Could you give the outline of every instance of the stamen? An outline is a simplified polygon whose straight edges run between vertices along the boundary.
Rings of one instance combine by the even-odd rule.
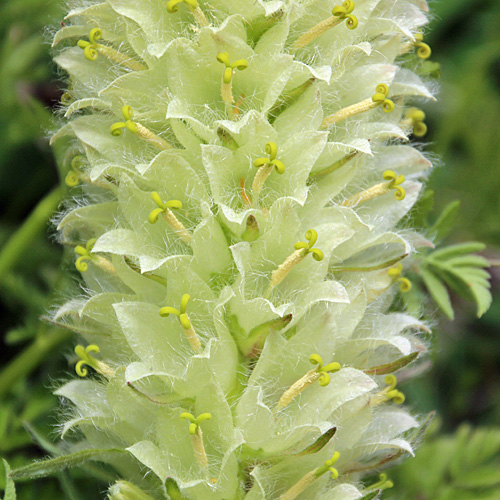
[[[68,187],[74,187],[79,184],[81,177],[83,173],[81,169],[85,163],[85,157],[80,155],[76,155],[71,161],[71,169],[68,173],[65,178],[65,182]]]
[[[374,484],[370,485],[367,489],[368,490],[375,490],[373,489],[383,490],[392,488],[395,484],[390,480],[388,479],[387,474],[383,473],[382,472],[379,476],[380,480]]]
[[[397,266],[393,267],[387,271],[388,275],[392,278],[394,282],[400,282],[400,290],[402,293],[406,293],[410,291],[412,287],[411,281],[409,279],[402,277],[402,272],[403,268],[401,262]]]
[[[395,191],[395,196],[396,200],[401,201],[405,198],[406,192],[404,188],[400,186],[405,180],[404,175],[398,175],[392,171],[384,171],[383,178],[387,181],[376,185],[349,198],[340,204],[342,206],[349,207],[353,207],[387,193],[393,188]]]
[[[272,272],[271,281],[266,296],[269,297],[273,288],[281,283],[292,269],[303,260],[310,252],[316,261],[321,261],[325,257],[322,251],[313,247],[317,240],[318,236],[316,230],[310,229],[304,234],[308,242],[298,242],[293,245],[296,251],[289,256],[276,270]]]
[[[150,130],[139,123],[132,120],[133,112],[132,108],[125,104],[122,108],[122,112],[125,122],[117,122],[111,125],[110,130],[111,135],[116,136],[121,136],[123,128],[127,128],[131,132],[136,134],[143,139],[149,142],[159,149],[162,150],[170,149],[173,147],[163,139],[155,134]]]
[[[390,400],[394,400],[394,403],[399,405],[405,402],[405,398],[404,394],[396,389],[397,380],[396,375],[390,374],[385,377],[385,382],[388,386],[382,391],[371,398],[370,403],[371,406],[374,407],[384,403]]]
[[[205,16],[203,12],[200,8],[198,2],[195,0],[170,0],[167,4],[167,11],[170,13],[174,13],[178,12],[178,4],[183,3],[187,4],[190,10],[196,21],[200,26],[204,27],[209,26],[209,23]]]
[[[341,454],[337,451],[333,453],[332,458],[324,462],[322,466],[308,473],[283,495],[281,496],[279,500],[293,500],[296,498],[310,486],[314,483],[314,481],[323,475],[327,472],[331,472],[331,479],[337,479],[339,475],[338,471],[333,466],[338,460]]]
[[[348,118],[373,109],[381,105],[384,112],[389,113],[393,111],[395,106],[393,101],[387,98],[389,93],[389,87],[385,84],[379,84],[376,88],[376,93],[370,98],[347,107],[325,118],[321,126],[322,129],[326,129],[335,124]]]
[[[415,43],[413,43],[413,46],[417,49],[416,52],[419,58],[423,59],[427,59],[431,56],[432,52],[432,51],[429,45],[423,42],[423,38],[424,38],[422,33],[417,33],[415,36]]]
[[[224,64],[225,68],[222,79],[221,94],[223,101],[226,103],[229,116],[233,118],[233,109],[232,105],[234,101],[232,93],[232,80],[236,70],[237,69],[241,71],[248,68],[248,62],[244,59],[240,59],[231,64],[228,52],[222,52],[217,55],[217,61]]]
[[[180,310],[168,306],[160,308],[159,314],[163,317],[167,317],[171,314],[178,316],[181,325],[184,331],[186,337],[195,352],[200,353],[202,350],[202,344],[191,323],[186,313],[187,305],[190,299],[190,295],[184,294],[181,299]]]
[[[208,469],[208,461],[204,445],[200,424],[204,421],[211,419],[211,413],[204,413],[195,418],[191,413],[183,412],[179,418],[190,420],[189,429],[189,434],[191,435],[193,447],[196,459],[202,470],[205,471]]]
[[[282,175],[285,171],[285,165],[280,160],[276,159],[278,149],[276,144],[273,142],[268,142],[265,147],[266,151],[270,158],[259,158],[254,161],[254,165],[258,170],[254,178],[252,185],[252,190],[255,197],[257,199],[264,184],[274,168],[278,174]]]
[[[98,28],[93,28],[89,34],[89,41],[81,40],[77,42],[78,47],[83,49],[85,58],[90,61],[95,61],[98,57],[99,53],[116,63],[135,71],[142,71],[147,69],[147,67],[141,63],[109,46],[97,43],[102,37],[102,31]]]
[[[251,207],[252,205],[252,201],[246,190],[245,183],[245,179],[243,176],[240,180],[240,185],[241,189],[240,193],[243,200],[246,206]]]
[[[343,2],[342,6],[335,6],[332,10],[332,16],[329,18],[321,22],[299,37],[292,47],[292,51],[299,50],[317,38],[322,34],[328,30],[339,24],[344,20],[346,20],[346,25],[350,30],[355,29],[358,25],[358,20],[355,16],[351,14],[354,9],[355,5],[353,0],[347,0]]]
[[[413,107],[407,110],[405,114],[405,119],[399,124],[404,128],[413,128],[413,134],[417,137],[422,137],[426,135],[427,131],[427,126],[424,122],[426,115],[422,110]]]
[[[88,370],[84,366],[86,365],[92,367],[96,371],[109,379],[114,376],[114,370],[104,363],[95,359],[90,353],[99,353],[100,349],[97,345],[89,345],[85,348],[81,345],[77,345],[74,350],[75,354],[80,358],[75,367],[76,373],[81,377],[86,377],[88,374]]]
[[[277,412],[285,408],[302,392],[308,387],[312,385],[317,381],[322,388],[329,384],[331,379],[329,373],[335,373],[341,369],[341,365],[336,362],[329,363],[328,365],[323,366],[322,358],[317,354],[312,354],[309,359],[311,363],[317,366],[309,371],[300,379],[293,384],[290,388],[285,391],[276,405],[275,412]]]
[[[92,250],[97,240],[95,238],[87,241],[85,247],[77,245],[74,250],[76,254],[81,255],[76,261],[75,266],[79,272],[86,272],[88,269],[88,261],[92,261],[94,265],[95,265],[104,271],[112,274],[116,274],[116,269],[109,260],[101,256],[96,255],[92,254]]]
[[[170,225],[183,241],[187,243],[191,241],[192,237],[183,224],[179,221],[171,210],[172,209],[182,209],[182,202],[178,200],[171,200],[164,203],[157,192],[153,192],[152,197],[158,207],[149,213],[148,220],[151,224],[155,224],[158,220],[159,215],[162,214],[166,222]]]

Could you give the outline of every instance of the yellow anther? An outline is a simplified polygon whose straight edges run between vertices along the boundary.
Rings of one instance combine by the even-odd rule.
[[[170,306],[162,307],[159,312],[160,316],[167,317],[172,314],[177,316],[187,338],[193,349],[197,352],[201,352],[201,342],[199,338],[195,332],[193,328],[189,318],[186,313],[187,305],[190,299],[190,295],[184,294],[181,299],[180,310]]]
[[[99,371],[99,366],[97,361],[92,357],[90,353],[99,353],[99,347],[96,345],[90,345],[85,348],[81,345],[77,345],[74,350],[75,354],[81,359],[77,363],[75,369],[76,373],[81,377],[85,377],[88,373],[88,370],[85,368],[81,368],[87,365],[93,368],[97,371]]]
[[[405,175],[397,175],[394,171],[388,170],[383,173],[383,178],[387,181],[389,181],[387,188],[395,190],[395,196],[396,200],[401,201],[405,199],[406,193],[405,189],[400,186],[405,180]]]
[[[404,403],[405,399],[404,394],[396,389],[397,380],[396,375],[390,374],[385,376],[385,383],[389,386],[385,389],[386,393],[386,398],[389,400],[393,400],[397,405]]]
[[[313,229],[309,229],[305,234],[305,238],[309,241],[305,242],[298,242],[294,244],[294,249],[298,250],[302,249],[305,250],[305,255],[312,252],[313,258],[317,261],[323,260],[324,256],[323,252],[317,248],[313,248],[313,246],[316,242],[318,238],[318,233]]]
[[[339,122],[356,115],[373,109],[381,105],[384,112],[389,113],[393,111],[395,107],[394,102],[387,98],[389,93],[389,88],[387,84],[382,83],[376,86],[376,93],[372,95],[372,97],[364,100],[340,110],[333,114],[326,117],[323,121],[321,128],[325,129]]]
[[[294,500],[302,493],[313,484],[316,480],[327,472],[331,472],[331,479],[337,479],[339,475],[338,471],[333,466],[338,460],[340,456],[340,453],[336,451],[333,454],[331,459],[325,461],[323,465],[311,471],[304,476],[284,494],[278,500]]]
[[[409,292],[411,289],[412,285],[410,280],[406,278],[402,277],[402,272],[403,268],[401,263],[397,264],[399,265],[390,268],[387,272],[389,276],[395,281],[400,282],[400,291],[404,293]]]
[[[166,7],[168,12],[172,14],[178,12],[179,7],[178,7],[180,3],[185,3],[188,7],[197,22],[202,26],[208,26],[209,24],[204,14],[200,8],[198,2],[195,0],[171,0],[167,3]]]
[[[71,187],[75,187],[79,183],[82,173],[81,167],[85,164],[85,158],[80,155],[76,155],[71,161],[71,169],[68,173],[65,178],[65,182],[67,186]]]
[[[122,108],[122,114],[126,122],[117,122],[111,125],[110,130],[111,135],[116,136],[122,136],[122,129],[126,128],[133,133],[138,134],[138,129],[137,124],[132,120],[133,112],[132,108],[125,104]]]
[[[188,230],[185,227],[177,218],[171,210],[172,209],[182,209],[182,202],[178,200],[171,200],[163,203],[163,201],[157,192],[153,192],[152,197],[158,208],[151,211],[148,217],[148,221],[152,224],[155,224],[158,220],[159,215],[162,214],[165,220],[174,230],[183,241],[187,243],[191,241],[192,237]]]
[[[325,387],[330,384],[331,378],[329,374],[337,372],[341,369],[341,365],[337,362],[333,362],[323,366],[323,360],[319,354],[312,354],[309,359],[310,363],[317,366],[309,371],[285,391],[276,405],[275,412],[285,408],[302,392],[308,387],[313,385],[317,380],[320,386]]]
[[[347,0],[343,2],[342,6],[335,6],[332,10],[332,16],[316,25],[298,38],[291,48],[295,51],[305,46],[316,39],[322,34],[328,30],[339,24],[344,20],[346,20],[346,25],[350,30],[355,29],[358,25],[358,20],[355,15],[350,14],[353,12],[355,5],[353,0]]]
[[[85,58],[90,61],[95,61],[98,56],[98,49],[102,46],[96,42],[102,38],[102,31],[98,28],[92,28],[89,33],[89,41],[81,40],[77,42],[78,47],[83,48]]]
[[[310,252],[316,261],[320,261],[323,260],[324,256],[323,252],[319,249],[313,247],[318,237],[316,230],[310,229],[304,234],[308,242],[298,242],[294,244],[295,252],[290,255],[277,269],[272,272],[270,285],[265,297],[269,297],[273,288],[281,283],[292,269],[303,260]]]
[[[382,83],[382,84],[377,85],[376,89],[376,93],[371,98],[373,102],[378,104],[382,104],[382,107],[385,112],[389,113],[393,111],[395,106],[393,101],[387,98],[389,93],[389,89],[388,85]]]
[[[234,101],[232,93],[232,82],[233,76],[236,70],[245,70],[248,66],[248,62],[244,59],[240,59],[231,64],[228,52],[222,52],[217,55],[217,61],[225,65],[225,69],[222,78],[222,82],[221,95],[223,100],[229,107]],[[232,105],[228,110],[233,117],[233,111]]]
[[[266,151],[270,158],[259,158],[254,161],[254,166],[259,169],[254,178],[252,185],[252,190],[256,198],[257,198],[266,180],[269,176],[274,168],[278,174],[282,175],[285,171],[285,166],[283,162],[276,158],[278,149],[276,144],[273,142],[268,142],[265,147]]]
[[[194,453],[197,461],[203,471],[206,472],[208,465],[208,460],[205,449],[200,424],[204,421],[211,419],[211,413],[204,413],[195,418],[191,413],[183,412],[180,417],[190,421],[189,428],[189,433],[191,436]]]
[[[84,272],[88,270],[88,265],[86,261],[92,260],[94,258],[91,254],[93,248],[97,240],[98,239],[89,239],[85,246],[77,245],[74,250],[76,254],[81,255],[76,261],[75,266],[79,272]]]
[[[423,42],[423,33],[419,33],[415,35],[415,40],[414,46],[417,50],[417,54],[419,58],[423,59],[427,59],[431,56],[432,52],[432,51],[429,45]]]
[[[192,414],[187,412],[183,412],[180,417],[180,418],[184,419],[188,419],[190,421],[189,428],[189,434],[194,435],[201,430],[199,426],[201,422],[208,420],[212,417],[210,413],[204,413],[195,418]]]
[[[98,28],[93,28],[89,34],[89,41],[81,40],[77,42],[78,47],[83,49],[85,58],[90,61],[95,61],[100,53],[112,61],[123,66],[135,71],[141,71],[147,69],[147,67],[127,55],[120,52],[110,46],[97,43],[102,37],[102,31]]]
[[[404,124],[412,125],[413,129],[413,134],[417,137],[423,137],[427,132],[427,126],[424,122],[426,117],[425,113],[421,110],[413,107],[407,110],[405,114],[406,119]]]
[[[150,130],[139,123],[133,121],[133,109],[128,105],[124,105],[122,108],[122,114],[124,118],[125,122],[117,122],[111,125],[110,130],[111,135],[116,137],[122,135],[123,129],[127,128],[131,132],[137,135],[143,139],[149,142],[159,149],[162,150],[170,149],[171,147],[165,140],[158,136]]]

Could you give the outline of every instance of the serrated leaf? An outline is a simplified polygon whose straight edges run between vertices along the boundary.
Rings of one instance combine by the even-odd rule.
[[[402,357],[398,359],[393,362],[369,368],[370,369],[363,370],[365,374],[376,375],[383,375],[392,373],[403,367],[407,365],[417,358],[420,353],[418,352],[413,352],[406,356]]]
[[[449,294],[446,288],[440,279],[430,270],[423,268],[421,274],[428,291],[435,302],[444,314],[450,319],[454,319],[454,312],[451,303]]]
[[[5,487],[5,491],[3,500],[16,500],[17,498],[16,494],[15,485],[11,475],[11,470],[9,465],[5,459],[2,459],[3,464],[5,473],[6,482]]]
[[[457,200],[447,205],[435,223],[430,229],[430,233],[435,235],[436,241],[439,241],[445,238],[451,231],[455,223],[461,203]]]
[[[90,460],[102,460],[106,455],[127,453],[126,451],[116,448],[108,449],[88,449],[79,451],[72,454],[33,463],[29,465],[16,469],[11,472],[12,479],[31,479],[49,476],[67,468],[78,466]]]

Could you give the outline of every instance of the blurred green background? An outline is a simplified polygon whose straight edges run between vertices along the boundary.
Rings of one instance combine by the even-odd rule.
[[[59,187],[59,171],[47,141],[53,109],[58,106],[64,84],[51,60],[46,26],[60,26],[64,14],[58,0],[0,0],[0,244],[0,329],[2,333],[0,381],[0,452],[14,467],[45,455],[56,440],[57,402],[49,389],[67,373],[67,354],[71,353],[71,333],[52,329],[38,319],[76,281],[67,263],[61,273],[63,254],[49,221],[65,190]],[[432,20],[424,38],[434,51],[430,60],[440,63],[440,97],[437,103],[424,104],[429,132],[420,143],[423,149],[436,155],[436,166],[429,185],[436,191],[435,215],[454,199],[462,201],[458,222],[446,243],[475,240],[488,244],[485,254],[496,265],[500,260],[500,6],[499,0],[439,0],[431,2]],[[494,300],[490,311],[478,320],[473,305],[453,296],[456,318],[452,323],[437,311],[430,366],[420,377],[402,386],[410,405],[420,416],[436,409],[438,417],[432,423],[418,455],[389,473],[396,486],[386,492],[385,498],[421,500],[500,500],[500,276],[500,268],[491,268]],[[105,479],[85,479],[89,474],[100,475],[95,471],[62,473],[57,477],[18,485],[19,500],[62,498],[79,499],[100,498],[107,485]]]

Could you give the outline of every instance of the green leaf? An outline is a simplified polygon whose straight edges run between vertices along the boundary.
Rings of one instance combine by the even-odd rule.
[[[56,458],[39,461],[12,471],[11,476],[14,479],[30,479],[48,476],[56,473],[67,468],[78,466],[90,460],[101,460],[109,455],[127,453],[126,451],[116,448],[108,449],[88,449],[79,451],[69,455],[61,456]]]
[[[457,200],[449,204],[443,211],[433,226],[429,230],[431,234],[435,234],[436,241],[439,241],[445,238],[451,231],[455,223],[460,207],[461,202]]]
[[[446,288],[440,279],[433,274],[433,272],[427,269],[423,268],[421,272],[421,275],[428,290],[432,298],[444,314],[450,319],[454,319],[454,312],[451,303],[449,294]]]
[[[11,475],[11,470],[9,465],[5,459],[2,459],[3,464],[5,473],[5,479],[6,483],[5,486],[5,491],[3,500],[16,500],[17,498],[16,494],[15,485]]]
[[[483,251],[486,247],[486,245],[480,242],[468,242],[460,244],[453,245],[434,251],[427,259],[431,258],[434,260],[447,260],[457,256],[470,254],[476,252]]]

